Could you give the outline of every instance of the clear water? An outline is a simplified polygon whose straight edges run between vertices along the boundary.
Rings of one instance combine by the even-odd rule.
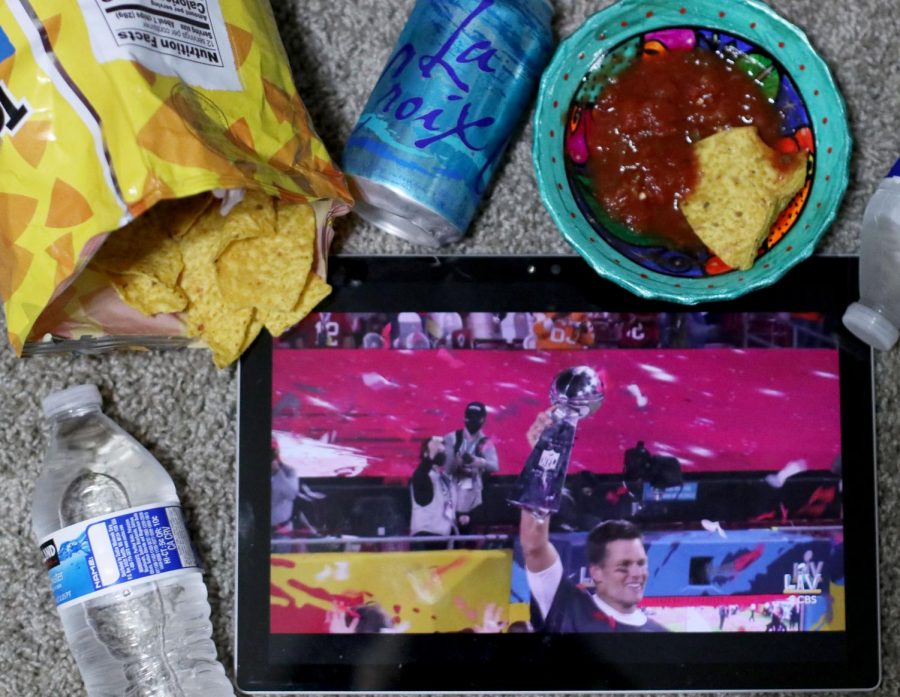
[[[65,633],[91,697],[233,697],[234,691],[217,658],[211,635],[210,610],[201,573],[191,573],[160,581],[151,581],[59,610]],[[36,537],[40,540],[69,525],[88,519],[151,503],[178,501],[174,485],[165,470],[139,443],[95,407],[81,407],[51,418],[50,445],[33,499],[33,526]]]
[[[864,304],[884,314],[895,327],[900,327],[900,263],[900,176],[884,180],[868,205],[864,216],[860,260],[861,299]]]

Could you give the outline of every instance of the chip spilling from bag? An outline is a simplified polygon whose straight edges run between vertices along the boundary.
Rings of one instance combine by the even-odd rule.
[[[0,285],[10,342],[21,356],[26,340],[51,349],[98,340],[98,345],[160,345],[158,339],[190,337],[211,348],[218,366],[232,362],[264,326],[276,333],[296,321],[327,293],[327,255],[334,217],[348,212],[351,200],[344,178],[327,153],[297,92],[268,0],[153,1],[155,12],[138,5],[10,0],[0,4],[0,245]],[[186,51],[183,37],[190,36],[197,45]]]
[[[778,153],[763,142],[755,127],[739,127],[721,131],[696,143],[693,148],[699,164],[699,181],[691,193],[679,206],[696,235],[726,264],[737,269],[750,269],[776,218],[805,184],[808,155],[804,152],[789,154]]]
[[[260,192],[250,192],[224,217],[210,195],[201,195],[174,202],[162,202],[142,217],[110,236],[89,264],[90,269],[106,275],[123,302],[146,315],[182,312],[190,336],[200,339],[211,348],[216,366],[223,367],[237,359],[265,326],[275,336],[297,323],[330,292],[330,286],[313,272],[317,234],[315,210],[309,205],[278,201]]]

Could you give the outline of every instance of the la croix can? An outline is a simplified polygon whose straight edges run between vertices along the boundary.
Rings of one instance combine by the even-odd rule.
[[[356,201],[355,211],[370,223],[415,243],[435,247],[455,242],[464,235],[518,123],[526,115],[538,81],[553,49],[551,25],[553,10],[549,0],[418,0],[378,81],[346,145],[342,163]]]

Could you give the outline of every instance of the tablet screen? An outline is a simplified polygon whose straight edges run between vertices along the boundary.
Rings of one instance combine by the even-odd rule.
[[[840,326],[841,313],[858,292],[855,262],[818,258],[800,266],[776,287],[733,302],[689,308],[638,299],[601,280],[579,259],[336,259],[329,263],[335,295],[308,318],[276,340],[263,336],[241,361],[237,670],[244,691],[364,692],[817,689],[873,687],[880,670],[871,352]]]
[[[483,312],[315,313],[274,343],[272,377],[271,631],[276,634],[358,633],[837,632],[845,629],[839,359],[834,321],[819,313],[611,313],[577,312]],[[542,447],[535,434],[559,432],[550,395],[557,379],[583,367],[593,370],[601,403],[595,412],[576,419],[569,447]]]

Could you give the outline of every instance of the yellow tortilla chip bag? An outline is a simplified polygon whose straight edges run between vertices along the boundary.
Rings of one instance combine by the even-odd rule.
[[[271,280],[258,280],[258,306],[295,316],[312,270],[324,284],[331,219],[346,212],[351,201],[344,180],[314,130],[292,80],[291,71],[267,0],[140,1],[121,6],[48,0],[10,0],[0,6],[0,218],[0,285],[11,343],[20,354],[25,342],[49,334],[66,338],[124,333],[172,335],[173,325],[181,336],[201,336],[222,364],[249,342],[252,326],[265,321],[232,282],[239,270],[272,261]],[[280,239],[273,200],[302,204],[314,227],[293,239]],[[186,248],[210,266],[202,268],[185,254]],[[118,301],[129,306],[129,311],[109,307]],[[296,278],[290,279],[290,264],[297,264]],[[81,273],[93,258],[92,273]]]

